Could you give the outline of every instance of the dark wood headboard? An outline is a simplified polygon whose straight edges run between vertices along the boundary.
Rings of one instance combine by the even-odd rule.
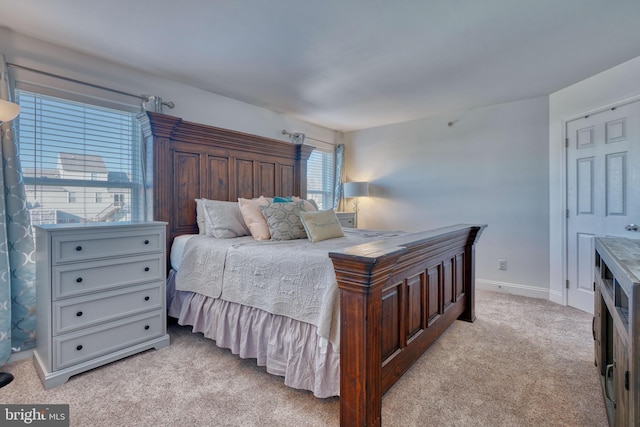
[[[165,221],[169,224],[167,232],[168,249],[177,235],[198,233],[195,198],[205,198],[214,200],[235,201],[239,198],[253,198],[262,195],[270,197],[293,195],[306,198],[307,187],[306,183],[307,161],[314,147],[306,145],[297,145],[277,140],[196,123],[184,121],[180,118],[157,113],[148,112],[140,117],[146,142],[147,176],[147,198],[154,220]]]

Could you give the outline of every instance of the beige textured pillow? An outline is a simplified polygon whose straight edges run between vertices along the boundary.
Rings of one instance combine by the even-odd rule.
[[[334,238],[343,237],[344,235],[342,228],[335,212],[332,208],[326,211],[304,212],[305,211],[300,212],[300,218],[307,234],[308,239],[313,243]]]
[[[245,223],[249,229],[253,238],[256,240],[269,240],[271,237],[267,223],[267,222],[260,209],[260,206],[268,206],[269,204],[265,197],[261,196],[260,198],[254,199],[249,199],[239,198],[238,201],[240,210]]]

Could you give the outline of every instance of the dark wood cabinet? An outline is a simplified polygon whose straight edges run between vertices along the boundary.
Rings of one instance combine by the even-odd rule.
[[[620,238],[595,238],[595,291],[593,329],[595,361],[601,380],[610,426],[640,426],[640,253],[640,240],[635,240]]]

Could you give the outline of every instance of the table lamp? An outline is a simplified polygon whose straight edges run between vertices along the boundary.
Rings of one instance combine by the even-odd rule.
[[[364,197],[369,196],[369,187],[368,182],[347,182],[343,184],[343,193],[345,198],[354,198],[353,207],[353,211],[355,214],[355,226],[357,229],[357,219],[359,208],[359,204],[358,197]]]

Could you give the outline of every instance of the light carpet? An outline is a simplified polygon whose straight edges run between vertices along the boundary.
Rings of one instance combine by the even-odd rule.
[[[477,320],[473,323],[456,321],[385,396],[382,403],[382,425],[387,426],[549,426],[603,427],[608,425],[594,357],[591,329],[591,315],[547,301],[479,290],[476,301]],[[339,398],[317,399],[311,393],[285,387],[281,378],[269,374],[252,360],[243,360],[183,326],[170,324],[171,345],[165,349],[148,351],[73,377],[62,386],[44,391],[30,359],[2,367],[16,376],[14,382],[0,390],[0,403],[70,404],[71,426],[339,426]]]

